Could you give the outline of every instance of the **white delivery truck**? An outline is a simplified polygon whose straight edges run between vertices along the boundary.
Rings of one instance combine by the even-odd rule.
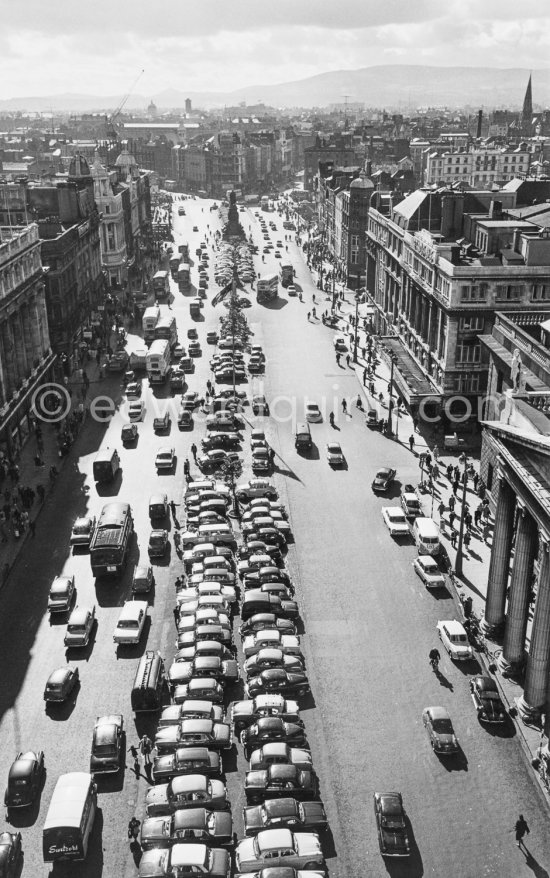
[[[143,346],[132,351],[129,356],[129,368],[135,371],[146,370],[147,366],[147,355],[148,351],[147,347]]]
[[[150,384],[155,384],[164,383],[170,371],[171,351],[169,340],[164,339],[156,339],[151,345],[147,354],[147,361],[146,366],[147,374]]]

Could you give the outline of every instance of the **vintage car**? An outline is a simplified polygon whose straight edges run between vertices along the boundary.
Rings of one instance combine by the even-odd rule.
[[[288,723],[279,717],[263,717],[249,727],[242,730],[240,734],[240,740],[243,746],[247,758],[252,751],[266,744],[277,743],[283,743],[295,747],[307,747],[306,733],[302,723]]]
[[[389,467],[384,467],[378,470],[372,482],[372,490],[376,492],[385,492],[388,490],[394,479],[396,474],[396,470]]]
[[[328,827],[327,815],[321,802],[300,802],[290,797],[266,800],[263,804],[245,807],[243,813],[244,832],[246,836],[253,836],[264,829],[277,828],[290,828],[294,830],[318,831],[325,831]]]
[[[99,716],[94,726],[90,762],[90,772],[94,774],[103,773],[116,773],[121,767],[122,746],[124,739],[124,729],[123,716],[119,714]]]
[[[458,741],[455,735],[450,716],[448,712],[445,708],[438,706],[426,707],[422,714],[422,720],[427,732],[433,751],[442,755],[448,755],[457,753],[459,749]]]
[[[79,682],[79,668],[67,665],[53,671],[48,678],[45,688],[43,697],[46,702],[63,702],[70,696]]]
[[[180,809],[187,808],[205,807],[214,810],[228,810],[230,806],[226,788],[222,781],[195,774],[176,777],[166,784],[157,785],[148,789],[145,799],[146,816],[165,815],[171,814]]]
[[[211,811],[204,808],[191,808],[176,811],[173,815],[149,817],[144,820],[141,827],[140,840],[142,850],[169,848],[181,841],[188,844],[203,843],[210,845],[226,845],[232,843],[233,829],[233,823],[230,811]]]
[[[260,675],[250,678],[245,688],[246,693],[251,699],[262,693],[276,693],[297,697],[307,694],[310,690],[308,679],[306,673],[294,672],[289,672],[283,669],[274,668],[268,670],[262,671]]]
[[[159,850],[155,848],[144,851],[140,861],[138,878],[179,878],[179,876],[204,876],[204,878],[229,878],[231,871],[231,857],[229,851],[223,849],[211,848],[204,844],[175,842],[171,847]]]
[[[297,701],[288,700],[281,695],[275,694],[260,694],[254,698],[247,700],[234,702],[231,707],[231,720],[233,724],[235,735],[240,736],[241,732],[254,724],[261,719],[268,717],[278,717],[286,722],[301,723]]]
[[[383,856],[410,856],[410,845],[401,793],[397,792],[380,793],[374,792],[374,809],[377,827],[380,850]]]
[[[84,516],[76,520],[71,531],[70,544],[75,547],[89,546],[94,530],[96,522],[95,516]]]
[[[292,674],[305,674],[305,671],[302,659],[295,655],[290,655],[285,653],[279,648],[271,648],[263,648],[246,659],[244,663],[244,672],[247,679],[261,675],[265,671],[271,669],[282,669]]]
[[[73,609],[69,617],[66,631],[64,639],[64,643],[67,648],[75,648],[87,646],[96,621],[96,612],[95,605],[89,607],[77,606]]]
[[[174,752],[179,748],[186,747],[206,747],[217,750],[231,748],[232,744],[231,728],[229,724],[205,719],[186,719],[176,725],[159,728],[155,734],[154,742],[158,755]]]
[[[189,774],[204,774],[208,776],[218,776],[222,774],[223,768],[220,754],[205,747],[180,747],[173,752],[158,756],[154,759],[152,772],[155,783],[166,782],[174,777]]]
[[[308,750],[296,748],[285,743],[277,742],[265,744],[251,753],[249,761],[249,766],[250,770],[261,770],[266,769],[273,765],[294,765],[302,770],[311,770],[312,766],[312,758],[311,754]]]
[[[318,834],[301,832],[295,834],[287,828],[261,830],[255,837],[244,839],[237,844],[235,851],[235,867],[238,872],[256,872],[265,866],[273,867],[291,867],[308,870],[315,869],[325,870],[325,862]]]
[[[15,808],[26,807],[32,804],[40,793],[45,773],[44,755],[42,751],[19,752],[9,770],[7,787],[5,792],[4,803],[7,808]]]
[[[477,712],[478,719],[483,722],[492,724],[494,723],[501,724],[506,722],[506,710],[501,698],[495,681],[490,677],[486,675],[476,675],[469,682],[472,700]]]

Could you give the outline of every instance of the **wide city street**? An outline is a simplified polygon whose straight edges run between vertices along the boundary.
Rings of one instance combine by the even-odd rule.
[[[438,644],[436,621],[459,616],[449,591],[426,591],[411,566],[417,554],[412,540],[400,543],[391,538],[380,513],[384,505],[398,505],[401,485],[418,482],[418,463],[405,442],[397,443],[368,428],[354,402],[360,389],[353,369],[335,364],[333,330],[308,317],[316,290],[299,246],[286,242],[280,215],[268,214],[278,224],[270,239],[283,241],[282,260],[292,262],[304,302],[280,288],[278,301],[266,306],[256,304],[244,311],[253,333],[252,342],[262,344],[266,358],[265,375],[248,380],[247,394],[264,393],[271,405],[270,418],[255,418],[247,407],[242,481],[250,478],[249,425],[262,425],[276,454],[273,480],[287,509],[294,537],[285,562],[294,582],[303,625],[301,641],[312,690],[302,712],[330,828],[323,842],[330,878],[397,876],[452,878],[545,876],[550,856],[549,810],[527,767],[511,722],[504,727],[484,727],[477,719],[467,681],[479,668],[475,660],[460,667],[443,654],[439,678],[430,669],[427,652]],[[91,383],[89,397],[112,395],[117,409],[108,425],[87,419],[39,519],[34,540],[29,541],[2,596],[0,655],[3,670],[0,697],[0,776],[6,780],[11,762],[20,750],[44,749],[47,774],[39,804],[29,812],[10,813],[10,822],[24,833],[24,876],[68,875],[77,878],[130,878],[137,875],[138,853],[129,849],[126,828],[133,813],[142,821],[148,780],[143,772],[136,778],[128,752],[125,771],[99,780],[99,807],[87,860],[58,870],[42,863],[42,827],[57,777],[65,771],[88,770],[92,728],[97,715],[123,713],[127,748],[155,730],[155,715],[133,715],[129,695],[139,659],[146,649],[159,649],[169,665],[175,652],[174,579],[182,570],[173,545],[163,564],[154,563],[156,587],[149,599],[150,620],[139,648],[116,651],[112,633],[122,604],[129,595],[132,570],[139,557],[145,563],[150,529],[148,497],[160,489],[181,505],[185,482],[182,464],[190,458],[193,478],[199,474],[188,449],[205,435],[205,416],[196,411],[193,431],[177,430],[178,399],[167,388],[154,393],[143,378],[145,412],[136,447],[123,448],[120,438],[128,404],[118,374]],[[98,516],[103,504],[115,496],[132,505],[137,538],[123,579],[96,587],[87,553],[71,554],[69,540],[73,520],[87,512]],[[46,604],[51,579],[62,573],[75,574],[78,605],[96,604],[98,624],[90,647],[66,655],[63,641],[66,620],[50,622]],[[216,328],[225,306],[212,307],[214,254],[209,237],[209,288],[202,321],[192,321],[188,309],[195,290],[183,295],[172,280],[172,306],[182,344],[187,345],[187,328],[197,326],[202,352],[188,386],[203,395],[215,346],[206,343],[206,333]],[[402,792],[412,845],[409,859],[384,860],[380,854],[373,808],[374,791]],[[195,251],[206,234],[222,227],[209,199],[176,201],[173,216],[175,244],[189,242],[193,286],[198,284]],[[421,717],[424,707],[440,704],[449,710],[460,744],[459,756],[438,758],[432,751]],[[73,702],[46,712],[42,693],[49,673],[68,660],[80,669],[80,686]],[[241,839],[245,761],[240,743],[223,759],[236,834]],[[308,399],[319,404],[324,422],[311,424],[314,452],[301,457],[294,448],[294,427]],[[96,489],[91,466],[99,448],[117,447],[123,472],[113,485]],[[254,262],[258,274],[279,270],[272,250],[262,263],[262,236],[254,208],[239,213],[242,225],[260,247]],[[174,445],[178,462],[172,474],[157,475],[153,459],[160,445]],[[395,466],[398,475],[388,495],[375,495],[370,486],[378,467]],[[530,827],[528,859],[515,846],[513,827],[519,813],[526,814]],[[169,404],[173,422],[169,436],[154,435],[152,417]],[[347,466],[335,471],[326,462],[326,442],[340,441]],[[128,350],[141,345],[140,334],[129,334]],[[350,399],[348,416],[341,411],[343,397]],[[337,418],[333,429],[327,419],[332,410]]]

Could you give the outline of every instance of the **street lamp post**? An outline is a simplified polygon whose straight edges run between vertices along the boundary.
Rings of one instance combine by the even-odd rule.
[[[462,454],[459,459],[459,461],[464,463],[463,480],[463,487],[460,522],[458,541],[455,563],[455,572],[457,576],[461,576],[463,569],[463,547],[464,521],[466,505],[467,482],[467,478],[466,474],[467,470],[467,454]]]
[[[357,364],[358,332],[358,310],[360,293],[358,290],[355,295],[355,315],[354,338],[353,361]]]
[[[393,354],[390,355],[391,363],[391,367],[389,387],[388,417],[386,428],[386,435],[389,436],[392,434],[392,419],[393,397],[393,384],[394,366],[395,358]]]

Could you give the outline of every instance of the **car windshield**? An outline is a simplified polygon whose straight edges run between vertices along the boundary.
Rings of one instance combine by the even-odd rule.
[[[392,829],[400,829],[404,828],[405,824],[403,818],[398,815],[391,815],[387,816],[383,816],[382,821],[385,828]]]
[[[405,521],[404,516],[401,514],[395,513],[391,513],[387,515],[391,521],[395,523],[404,523]]]
[[[451,635],[450,638],[451,642],[456,643],[465,643],[467,642],[467,638],[465,634],[454,634],[456,635]]]
[[[90,528],[90,524],[87,522],[83,522],[85,523],[75,524],[73,528],[73,532],[77,534],[84,534],[88,532]]]
[[[75,624],[69,624],[67,629],[69,633],[76,633],[80,632],[85,631],[86,625],[85,627],[85,623],[79,623]]]
[[[139,626],[137,620],[120,620],[117,627],[125,629],[138,628]]]
[[[441,734],[452,735],[453,731],[451,720],[448,718],[438,718],[432,720],[432,727],[435,733]]]
[[[117,751],[116,744],[114,743],[105,743],[105,744],[94,745],[94,754],[97,756],[102,756],[115,755]]]

